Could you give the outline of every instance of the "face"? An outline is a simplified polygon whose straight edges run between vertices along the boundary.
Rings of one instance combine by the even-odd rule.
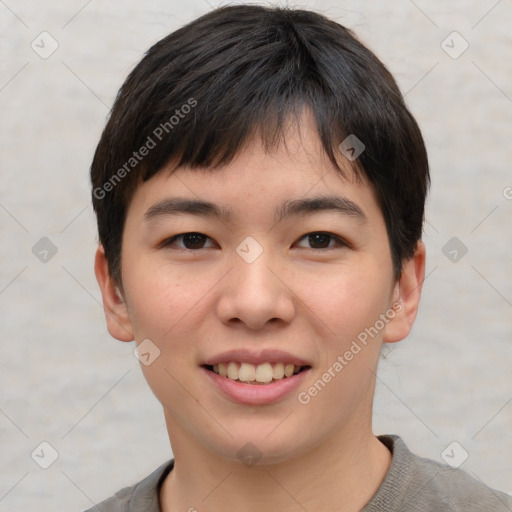
[[[214,170],[164,169],[137,189],[128,209],[122,247],[123,301],[112,307],[108,322],[110,333],[122,340],[135,339],[143,356],[142,370],[157,399],[163,404],[172,444],[187,439],[213,453],[232,460],[244,456],[244,450],[256,450],[263,462],[283,461],[334,442],[339,436],[371,431],[371,412],[376,368],[382,341],[394,342],[408,334],[415,312],[401,302],[400,282],[395,282],[385,223],[370,184],[356,182],[346,164],[347,178],[341,178],[322,151],[311,121],[306,119],[300,132],[290,126],[285,144],[268,153],[254,140],[229,165]]]

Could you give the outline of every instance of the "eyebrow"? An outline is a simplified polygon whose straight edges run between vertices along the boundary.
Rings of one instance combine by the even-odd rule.
[[[345,216],[353,217],[363,223],[367,223],[367,217],[361,208],[356,203],[345,197],[330,195],[320,196],[302,199],[288,200],[281,204],[275,211],[276,222],[280,222],[291,216],[304,216],[326,211],[333,211]],[[232,218],[232,211],[209,201],[183,198],[166,198],[147,209],[144,215],[144,221],[149,222],[161,217],[185,214],[190,214],[198,216],[218,218],[227,221]]]

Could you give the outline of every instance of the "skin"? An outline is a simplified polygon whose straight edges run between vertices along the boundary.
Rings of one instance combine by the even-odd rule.
[[[289,124],[284,144],[267,153],[256,138],[230,164],[210,172],[169,166],[138,187],[128,208],[122,247],[122,281],[119,292],[110,276],[102,246],[97,251],[95,268],[103,299],[110,335],[123,341],[150,339],[160,349],[160,356],[142,370],[154,394],[162,404],[175,459],[175,467],[165,481],[159,495],[163,512],[195,510],[212,512],[278,510],[282,512],[305,510],[358,511],[367,503],[379,487],[390,465],[391,453],[373,434],[371,415],[377,365],[382,343],[392,343],[407,337],[416,316],[425,269],[425,247],[420,240],[413,258],[405,262],[400,280],[395,281],[385,223],[371,185],[355,181],[346,162],[342,163],[349,179],[341,178],[324,154],[311,118],[306,112],[299,127]],[[369,343],[306,405],[299,403],[296,392],[270,405],[242,405],[231,402],[212,386],[199,366],[210,356],[236,348],[279,348],[306,359],[312,367],[299,391],[307,390],[347,350],[358,335],[398,302],[401,309]],[[284,201],[320,195],[335,194],[352,200],[365,214],[366,220],[329,211],[293,217],[276,224],[273,211]],[[148,223],[143,215],[151,206],[171,196],[207,200],[232,209],[232,218],[224,221],[191,215],[161,216]],[[253,263],[248,263],[235,252],[238,245],[250,234],[264,251]],[[185,250],[183,237],[163,247],[164,240],[190,231],[205,234],[202,248]],[[236,454],[249,441],[262,453],[258,464],[246,468]],[[305,236],[318,231],[330,233],[348,242],[340,245],[334,237],[319,246]]]

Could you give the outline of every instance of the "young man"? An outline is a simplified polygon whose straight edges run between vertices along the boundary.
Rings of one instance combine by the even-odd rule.
[[[94,202],[101,244],[96,254],[95,271],[102,293],[109,333],[120,341],[136,341],[144,375],[163,408],[174,457],[137,485],[126,488],[91,510],[163,512],[296,511],[512,511],[512,500],[505,494],[489,489],[465,473],[413,455],[398,436],[373,436],[371,415],[377,365],[382,345],[405,339],[415,321],[425,269],[425,249],[421,239],[425,197],[429,181],[427,155],[418,126],[406,107],[396,84],[382,63],[345,28],[313,12],[254,6],[233,6],[215,10],[161,40],[150,49],[122,86],[96,151],[91,171]]]

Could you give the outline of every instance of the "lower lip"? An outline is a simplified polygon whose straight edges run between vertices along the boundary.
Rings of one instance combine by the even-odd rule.
[[[201,369],[219,390],[230,399],[237,403],[249,405],[261,405],[274,403],[284,398],[298,388],[305,378],[310,369],[303,370],[299,373],[269,384],[248,384],[232,380],[226,377],[223,377],[201,366]]]

